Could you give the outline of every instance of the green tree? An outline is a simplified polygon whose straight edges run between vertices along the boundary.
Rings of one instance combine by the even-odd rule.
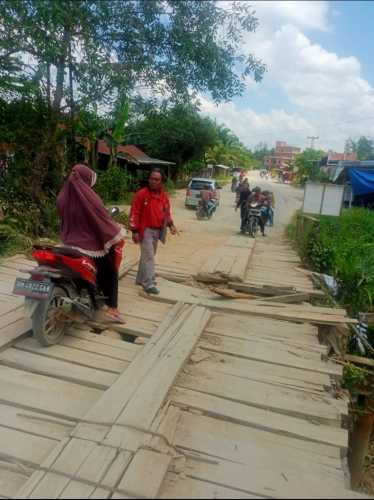
[[[207,149],[215,144],[217,140],[216,129],[213,122],[208,118],[202,117],[194,107],[190,105],[179,104],[171,108],[167,108],[155,109],[148,113],[146,117],[129,126],[126,132],[126,137],[128,141],[139,146],[143,149],[151,156],[170,161],[174,161],[178,167],[187,162],[195,160],[204,161],[204,154]]]
[[[322,150],[317,150],[308,148],[296,157],[294,164],[294,167],[296,171],[296,176],[299,182],[304,183],[309,180],[310,181],[320,181],[327,180],[326,176],[321,172],[320,168],[319,163],[321,159],[325,154]]]
[[[190,0],[114,0],[3,0],[0,4],[0,56],[1,92],[25,95],[26,87],[20,84],[20,78],[33,85],[35,93],[45,98],[56,111],[72,106],[75,101],[85,106],[105,102],[115,102],[119,96],[127,96],[136,87],[163,87],[175,97],[187,97],[191,91],[210,91],[215,100],[229,99],[244,89],[243,77],[250,74],[259,81],[265,70],[264,64],[253,55],[242,50],[244,33],[256,31],[258,21],[249,6],[234,2],[227,8],[212,0],[201,2]]]
[[[373,141],[369,140],[365,136],[361,136],[358,140],[356,144],[356,148],[357,156],[359,160],[367,160],[374,159],[374,154]]]

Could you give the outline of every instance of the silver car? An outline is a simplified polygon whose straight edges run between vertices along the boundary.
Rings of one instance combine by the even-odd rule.
[[[187,190],[185,202],[185,206],[189,208],[195,208],[198,206],[201,196],[200,191],[208,186],[208,189],[212,189],[215,195],[216,201],[217,199],[216,205],[219,206],[219,189],[221,189],[216,180],[208,178],[194,178],[189,182]]]

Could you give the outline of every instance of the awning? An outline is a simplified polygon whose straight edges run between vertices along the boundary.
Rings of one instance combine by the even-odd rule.
[[[348,171],[348,176],[351,182],[353,193],[355,195],[364,195],[374,193],[374,168],[350,168]]]

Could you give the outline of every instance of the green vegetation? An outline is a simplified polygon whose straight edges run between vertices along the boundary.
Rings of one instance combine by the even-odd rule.
[[[326,154],[321,150],[316,150],[308,148],[303,152],[296,157],[294,164],[291,169],[295,171],[294,182],[298,184],[304,185],[306,181],[319,182],[328,182],[328,176],[320,169],[319,164],[320,160]]]
[[[369,383],[368,376],[367,377],[368,372],[352,364],[348,364],[344,366],[343,373],[343,381],[342,385],[345,389],[349,390],[352,395],[358,395],[359,391],[366,387]]]
[[[373,307],[374,299],[374,212],[364,209],[354,208],[345,210],[340,217],[334,217],[320,216],[317,224],[309,224],[297,241],[298,248],[302,257],[314,270],[334,276],[339,285],[338,301],[343,304],[354,314],[360,311],[368,311]],[[296,231],[294,223],[289,229],[288,233],[291,238],[296,239]]]
[[[243,38],[257,29],[258,21],[249,5],[234,2],[224,7],[212,0],[202,2],[165,0],[118,0],[114,2],[94,0],[3,0],[0,4],[0,147],[1,160],[7,157],[7,170],[1,172],[0,205],[6,220],[2,222],[1,252],[5,252],[22,233],[28,238],[53,237],[58,227],[55,205],[56,196],[72,166],[81,156],[81,141],[90,146],[85,155],[91,166],[96,168],[95,144],[98,139],[105,139],[111,152],[109,172],[99,172],[98,191],[107,202],[123,202],[123,192],[137,187],[139,179],[130,179],[116,168],[115,146],[125,142],[143,146],[147,154],[175,161],[179,172],[188,174],[200,162],[205,166],[205,153],[219,142],[216,124],[198,114],[196,95],[205,91],[217,102],[228,100],[242,92],[245,87],[244,78],[249,75],[259,82],[265,70],[264,64],[244,48]],[[141,97],[145,89],[153,89],[153,98],[148,101]],[[97,111],[107,109],[105,117]]]

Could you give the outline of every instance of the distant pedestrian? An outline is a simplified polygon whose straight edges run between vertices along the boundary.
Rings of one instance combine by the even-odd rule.
[[[170,201],[167,194],[163,189],[163,174],[157,167],[151,171],[148,182],[148,186],[138,191],[135,195],[132,203],[130,215],[130,226],[134,243],[140,244],[141,248],[141,254],[136,281],[137,284],[142,286],[147,293],[154,294],[160,293],[155,284],[155,256],[159,239],[163,243],[165,243],[168,226],[172,235],[178,234],[173,222],[171,215]]]

